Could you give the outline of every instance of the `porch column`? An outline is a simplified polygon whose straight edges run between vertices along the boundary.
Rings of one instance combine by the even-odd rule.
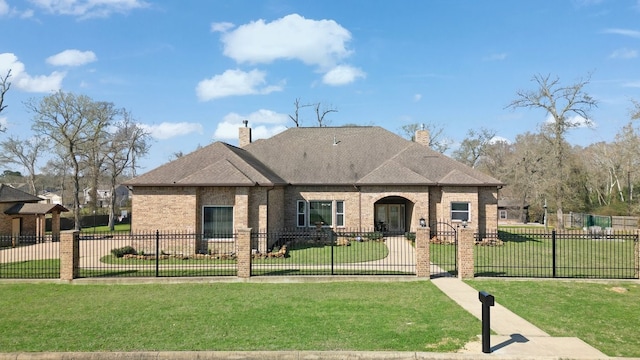
[[[36,237],[38,242],[44,242],[45,240],[45,215],[43,214],[37,214],[36,216],[35,214],[36,220],[36,230],[35,228],[36,233]]]
[[[79,231],[63,231],[60,236],[60,279],[70,281],[79,276]]]
[[[430,254],[429,243],[430,227],[419,227],[416,231],[415,245],[416,249],[416,276],[423,278],[430,278]]]
[[[52,222],[51,226],[52,226],[51,230],[52,236],[52,242],[56,242],[60,240],[60,213],[56,211],[52,212]]]
[[[237,248],[236,254],[237,266],[237,276],[240,278],[249,278],[251,275],[251,232],[252,228],[241,228],[237,230],[236,246]]]
[[[458,277],[461,279],[470,279],[474,278],[474,251],[475,241],[474,236],[477,229],[471,228],[458,228],[458,252],[457,256],[458,268]]]

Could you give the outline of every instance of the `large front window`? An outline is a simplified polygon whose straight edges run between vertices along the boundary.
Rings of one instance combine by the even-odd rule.
[[[332,226],[332,201],[309,201],[309,222],[312,226],[320,223],[324,226]]]
[[[341,227],[345,225],[345,210],[344,201],[332,201],[328,200],[324,201],[309,201],[299,200],[297,203],[297,227],[313,226],[320,224],[329,227],[334,226]]]
[[[233,237],[234,230],[233,229],[233,207],[229,206],[205,206],[203,209],[203,230],[205,238],[229,238]]]
[[[451,220],[456,221],[469,221],[471,217],[470,214],[470,203],[466,202],[451,202]]]

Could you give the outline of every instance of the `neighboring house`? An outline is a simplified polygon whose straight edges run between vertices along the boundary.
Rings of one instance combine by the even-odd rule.
[[[38,202],[40,203],[47,204],[57,204],[62,205],[62,197],[54,192],[49,192],[47,191],[37,196],[42,200]]]
[[[38,203],[43,199],[3,184],[0,187],[0,235],[12,235],[13,237],[24,236],[35,236],[41,238],[45,238],[45,221],[47,215],[51,213],[52,221],[52,235],[55,237],[59,236],[60,226],[60,213],[69,210],[58,204],[48,204]]]
[[[499,199],[498,202],[498,218],[500,223],[528,223],[529,219],[529,204],[525,204],[523,205],[521,201],[505,199]]]
[[[109,207],[112,195],[110,189],[104,189],[108,186],[100,186],[97,191],[97,196],[96,207],[100,208],[104,208]],[[118,185],[115,190],[116,190],[116,205],[122,206],[129,198],[129,190],[126,186]],[[83,205],[85,206],[91,202],[91,188],[85,188],[83,191]]]
[[[240,147],[216,142],[150,171],[125,183],[132,188],[132,231],[164,230],[202,233],[207,238],[229,237],[236,229],[249,227],[256,231],[303,230],[320,226],[357,231],[379,229],[399,233],[415,230],[423,217],[432,228],[440,221],[466,223],[480,231],[497,230],[497,194],[502,182],[453,160],[429,148],[427,131],[421,129],[416,135],[417,142],[412,142],[379,127],[336,127],[292,128],[270,138],[251,142],[251,130],[246,126],[240,129]]]

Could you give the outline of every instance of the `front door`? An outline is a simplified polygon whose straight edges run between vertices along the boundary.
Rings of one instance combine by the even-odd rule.
[[[404,232],[405,228],[405,208],[404,204],[377,204],[375,208],[376,210],[376,229],[381,231],[398,232]]]

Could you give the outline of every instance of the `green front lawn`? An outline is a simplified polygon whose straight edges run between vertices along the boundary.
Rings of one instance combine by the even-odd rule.
[[[43,260],[32,260],[4,263],[0,263],[0,278],[27,278],[31,279],[42,278],[60,279],[60,259],[45,259]]]
[[[341,283],[263,284],[240,283],[224,284],[82,285],[56,284],[0,284],[0,350],[6,352],[67,351],[192,351],[289,350],[427,351],[451,352],[476,339],[481,327],[481,322],[459,307],[429,282],[402,282],[392,283],[345,282]]]
[[[494,295],[497,302],[539,327],[552,336],[565,337],[577,337],[608,355],[618,357],[640,357],[640,339],[638,335],[638,325],[640,321],[640,285],[636,282],[621,282],[599,283],[559,281],[485,280],[475,280],[467,282],[476,289],[486,291]]]

